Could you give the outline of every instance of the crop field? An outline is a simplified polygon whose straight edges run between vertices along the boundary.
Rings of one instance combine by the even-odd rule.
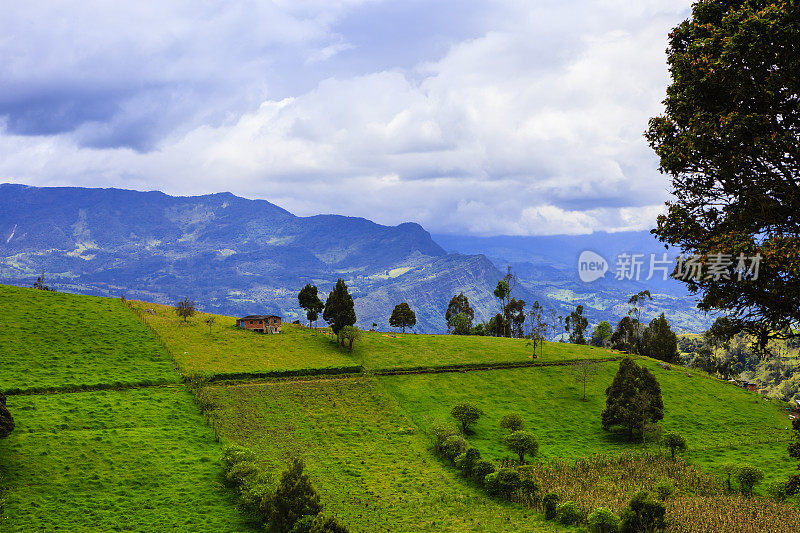
[[[1,531],[99,531],[122,530],[153,531],[244,531],[248,530],[227,491],[222,488],[219,447],[188,392],[181,385],[117,391],[102,391],[8,397],[8,405],[16,420],[17,427],[9,437],[0,440],[0,474],[6,489],[5,520],[0,527]]]
[[[587,401],[582,401],[582,386],[577,382],[572,368],[560,366],[480,372],[386,376],[379,378],[418,425],[424,428],[435,422],[448,421],[455,423],[448,413],[453,405],[463,401],[472,403],[485,412],[467,439],[486,456],[499,459],[511,455],[500,441],[506,432],[497,425],[503,414],[519,412],[539,440],[540,457],[580,457],[598,453],[611,453],[642,448],[642,442],[631,443],[619,435],[603,431],[600,424],[600,415],[605,406],[605,389],[611,382],[618,367],[618,362],[598,363],[597,372],[587,384]],[[691,378],[679,367],[664,371],[653,361],[642,359],[655,374],[661,385],[665,415],[661,423],[665,431],[676,431],[685,436],[690,450],[686,458],[714,471],[725,462],[742,462],[754,464],[765,470],[765,481],[784,480],[795,467],[786,451],[789,422],[780,406],[762,400],[758,395],[705,376],[694,374]],[[772,441],[755,445],[764,455],[748,456],[748,447],[763,441]]]
[[[532,348],[527,340],[470,336],[401,334],[364,331],[351,353],[339,346],[328,329],[313,329],[285,323],[281,334],[265,335],[235,328],[235,317],[198,313],[185,322],[177,316],[173,307],[133,301],[131,305],[140,310],[151,309],[154,314],[142,312],[141,316],[171,348],[182,371],[186,373],[255,373],[360,366],[370,370],[380,370],[404,368],[431,368],[453,365],[495,363],[531,363]],[[579,359],[592,359],[618,357],[618,353],[599,348],[547,342],[539,362],[555,362]],[[204,321],[213,315],[214,323],[209,327]]]
[[[82,296],[0,285],[0,345],[2,349],[3,370],[0,376],[0,390],[26,390],[38,388],[76,388],[101,384],[136,384],[178,382],[178,377],[163,348],[121,300],[88,296]]]
[[[274,472],[282,470],[291,455],[303,457],[312,481],[319,490],[327,510],[334,513],[353,531],[547,531],[549,527],[535,512],[488,498],[476,487],[458,478],[453,469],[440,462],[427,450],[427,441],[374,379],[360,378],[219,386],[208,388],[218,408],[213,411],[217,426],[224,438],[253,449]]]

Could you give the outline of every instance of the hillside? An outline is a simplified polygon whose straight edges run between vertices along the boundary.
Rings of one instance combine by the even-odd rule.
[[[0,488],[6,500],[4,531],[54,529],[55,517],[68,529],[101,529],[247,531],[254,527],[236,508],[232,492],[224,488],[219,459],[221,443],[246,444],[274,479],[292,455],[301,455],[327,509],[354,531],[559,531],[565,528],[545,519],[538,509],[488,496],[481,486],[460,476],[452,464],[433,453],[430,429],[434,423],[452,424],[449,411],[457,402],[471,402],[483,411],[466,440],[494,465],[509,456],[498,421],[505,413],[518,412],[539,441],[539,456],[532,466],[550,489],[575,498],[585,510],[603,504],[618,512],[636,490],[650,489],[666,475],[678,489],[668,503],[669,531],[703,531],[716,515],[741,531],[791,531],[800,521],[798,507],[757,496],[742,499],[723,490],[723,465],[731,462],[758,465],[767,475],[756,491],[766,495],[768,483],[785,479],[797,466],[785,453],[789,436],[786,406],[707,375],[674,366],[668,371],[647,357],[638,359],[658,377],[664,400],[663,430],[682,433],[690,446],[683,459],[669,460],[655,443],[646,446],[600,429],[599,415],[621,354],[604,349],[548,342],[540,358],[532,360],[525,340],[368,332],[351,353],[335,344],[326,331],[287,324],[282,334],[266,335],[236,329],[231,317],[217,316],[209,329],[203,313],[183,322],[171,308],[146,303],[1,287],[21,310],[49,310],[65,330],[88,332],[49,339],[46,355],[50,374],[40,364],[40,350],[22,349],[37,344],[38,328],[22,328],[6,339],[30,385],[49,386],[20,389],[21,375],[3,373],[0,390],[9,391],[8,406],[18,422],[14,433],[0,441]],[[162,348],[154,367],[165,381],[138,381],[136,357],[106,361],[83,348],[105,331],[110,317],[136,332],[111,341],[116,353]],[[174,381],[177,374],[208,376],[212,381],[191,381],[208,428],[185,386]],[[595,361],[583,403],[574,363]],[[77,392],[68,372],[90,376],[96,368],[100,377],[89,387],[107,389]],[[603,470],[603,490],[588,492],[573,481]]]

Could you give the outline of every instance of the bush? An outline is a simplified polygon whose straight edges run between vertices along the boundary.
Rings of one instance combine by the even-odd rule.
[[[504,442],[509,449],[518,455],[520,464],[524,464],[524,457],[526,454],[534,458],[538,452],[538,448],[539,446],[537,438],[530,432],[518,430],[520,431],[515,431],[504,438]]]
[[[560,498],[557,494],[553,493],[548,493],[543,497],[542,504],[546,520],[551,520],[557,517],[557,508]]]
[[[666,500],[675,490],[674,483],[670,480],[663,480],[658,483],[654,489],[657,494],[662,501],[666,501]]]
[[[476,448],[468,447],[465,452],[456,457],[455,462],[456,467],[462,471],[464,475],[468,477],[470,476],[475,465],[480,459],[480,453]]]
[[[309,477],[304,471],[304,465],[302,460],[296,458],[291,461],[287,470],[283,472],[279,483],[271,497],[265,506],[265,514],[268,518],[268,522],[273,531],[284,532],[290,531],[297,521],[306,515],[317,515],[322,509],[319,495],[311,483]]]
[[[666,510],[664,504],[653,499],[649,493],[643,491],[635,495],[621,514],[621,523],[620,531],[623,533],[634,533],[658,531],[663,530],[665,526],[664,518]]]
[[[499,470],[486,476],[485,481],[485,486],[489,494],[503,497],[509,499],[520,487],[521,483],[520,474],[516,469],[510,468],[500,468]]]
[[[268,518],[267,513],[267,504],[271,501],[273,493],[268,479],[262,473],[253,480],[249,481],[240,487],[238,504],[240,509],[257,521],[266,522]]]
[[[529,477],[527,477],[521,480],[520,487],[520,491],[525,500],[529,504],[535,503],[539,487],[535,480]]]
[[[615,533],[619,532],[620,526],[620,518],[607,508],[600,507],[589,515],[587,520],[590,533]]]
[[[457,435],[452,435],[446,438],[442,446],[442,455],[453,462],[457,456],[464,452],[466,447],[466,443],[462,437]]]
[[[485,483],[485,478],[490,474],[495,472],[496,468],[492,462],[488,460],[478,460],[472,470],[472,474],[476,481],[477,481],[481,484]]]
[[[763,479],[764,475],[763,471],[758,468],[746,465],[741,467],[740,467],[736,475],[737,480],[739,483],[742,493],[747,494],[752,493],[754,487]]]
[[[767,491],[770,497],[777,501],[784,501],[788,497],[787,484],[788,483],[776,481],[769,484]]]
[[[226,474],[233,466],[235,464],[242,462],[254,462],[256,458],[255,454],[247,448],[234,444],[223,446],[223,452],[221,460],[222,461],[223,469]]]
[[[315,515],[305,515],[296,521],[289,533],[311,533],[312,527],[315,521],[316,517]]]
[[[666,447],[670,448],[671,454],[674,459],[676,451],[686,451],[687,445],[684,437],[677,433],[667,433],[663,438],[663,442]]]
[[[435,424],[429,428],[429,434],[433,440],[434,448],[437,453],[441,453],[444,442],[449,437],[458,434],[458,430],[450,425],[440,424]]]
[[[560,504],[556,508],[556,515],[559,521],[560,522],[565,525],[573,525],[579,523],[582,517],[581,513],[576,503],[572,501],[567,501]]]
[[[522,418],[519,414],[514,413],[510,413],[502,417],[499,423],[500,427],[508,430],[511,432],[518,431],[524,429],[524,422]]]
[[[473,405],[465,403],[458,403],[451,411],[451,416],[461,423],[461,431],[465,434],[469,431],[469,426],[477,421],[482,413],[482,411]]]
[[[235,487],[240,487],[251,481],[254,481],[261,473],[260,467],[255,463],[251,461],[244,461],[233,464],[227,471],[225,475],[227,483]]]
[[[348,533],[347,528],[337,521],[335,517],[331,516],[327,516],[320,512],[313,521],[309,533]]]

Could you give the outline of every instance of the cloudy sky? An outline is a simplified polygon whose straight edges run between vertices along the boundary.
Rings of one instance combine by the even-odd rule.
[[[415,220],[433,232],[534,235],[649,228],[668,197],[668,180],[657,172],[657,161],[642,136],[649,117],[660,112],[668,77],[664,54],[667,32],[688,15],[689,0],[298,0],[115,2],[55,1],[5,3],[0,23],[0,182],[160,190],[177,196],[229,191],[241,196],[266,199],[300,215],[330,213],[363,216],[388,225]]]

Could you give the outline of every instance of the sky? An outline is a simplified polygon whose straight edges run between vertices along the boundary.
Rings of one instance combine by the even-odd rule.
[[[478,235],[548,235],[650,229],[669,198],[669,179],[658,172],[658,160],[642,136],[649,118],[660,113],[669,79],[665,52],[669,30],[689,16],[690,1],[670,0],[272,0],[126,2],[54,1],[5,3],[0,21],[0,181],[40,186],[112,187],[190,195],[229,191],[243,197],[265,199],[301,216],[325,213],[362,216],[383,224],[418,222],[431,232]]]

